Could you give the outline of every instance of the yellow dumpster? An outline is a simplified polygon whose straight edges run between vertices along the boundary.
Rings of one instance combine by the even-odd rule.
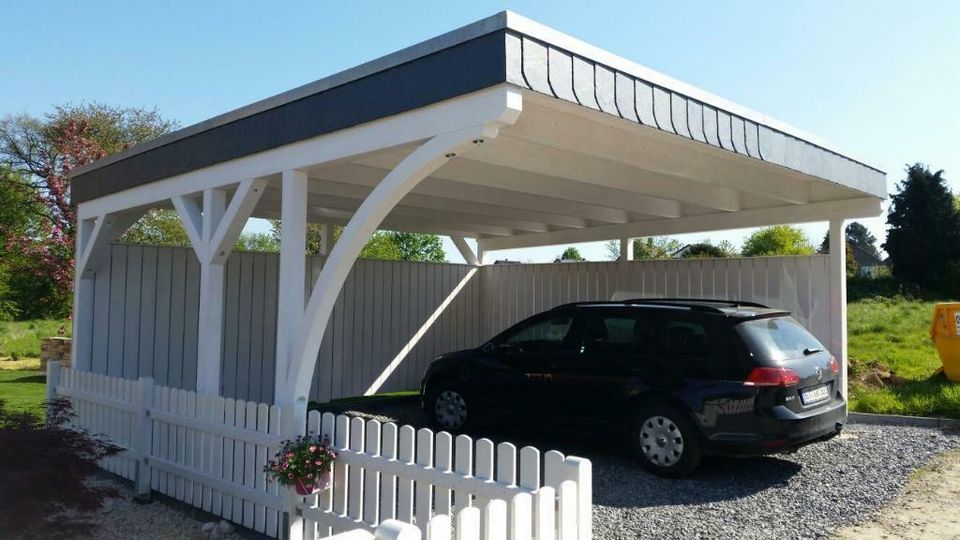
[[[941,303],[936,305],[931,330],[931,336],[942,361],[944,374],[950,381],[960,381],[960,303]]]

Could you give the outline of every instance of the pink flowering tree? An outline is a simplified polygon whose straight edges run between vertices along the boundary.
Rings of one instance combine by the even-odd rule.
[[[10,288],[19,290],[22,316],[62,316],[69,313],[74,263],[74,242],[76,226],[75,208],[70,199],[69,176],[72,170],[110,154],[165,133],[175,127],[174,123],[163,120],[155,111],[119,108],[98,104],[58,107],[42,119],[22,115],[0,119],[0,162],[6,168],[0,176],[0,193],[21,197],[29,211],[19,220],[0,220],[0,246],[7,275],[11,276]],[[33,308],[33,312],[23,313],[24,307]]]

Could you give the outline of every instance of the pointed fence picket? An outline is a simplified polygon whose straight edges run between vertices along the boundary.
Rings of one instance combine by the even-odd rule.
[[[359,531],[398,530],[396,523],[414,524],[428,539],[589,540],[591,533],[591,464],[588,460],[550,451],[542,455],[538,449],[480,439],[395,424],[312,411],[305,418],[295,416],[292,408],[212,396],[156,385],[148,377],[136,381],[62,368],[55,362],[48,363],[49,396],[70,398],[76,414],[70,425],[103,435],[125,451],[102,461],[102,468],[134,481],[139,496],[154,490],[274,538],[290,534],[312,540]],[[282,444],[281,434],[305,423],[306,431],[330,441],[338,455],[330,474],[329,488],[309,497],[292,497],[292,492],[268,481],[263,468]],[[298,512],[304,520],[289,518]]]
[[[466,523],[470,523],[470,511],[463,522],[460,513],[473,508],[480,513],[476,523],[478,538],[521,540],[534,539],[590,539],[591,530],[590,461],[552,451],[545,453],[542,466],[540,450],[532,447],[517,448],[509,442],[496,445],[488,439],[474,440],[465,434],[454,438],[448,433],[355,418],[311,411],[307,423],[311,433],[319,433],[317,426],[328,426],[321,434],[333,441],[338,455],[333,468],[331,486],[321,496],[333,502],[323,507],[315,502],[316,496],[302,498],[298,506],[305,519],[304,538],[311,539],[355,530],[376,531],[379,524],[392,519],[414,524],[430,538],[471,537]],[[444,524],[430,525],[435,517],[457,515],[452,532],[443,537]]]

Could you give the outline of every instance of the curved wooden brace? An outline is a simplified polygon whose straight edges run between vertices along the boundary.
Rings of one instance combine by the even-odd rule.
[[[278,374],[275,391],[275,401],[279,404],[307,398],[318,353],[326,325],[340,291],[354,263],[367,240],[397,203],[422,180],[459,153],[487,138],[496,137],[499,128],[481,125],[434,136],[412,152],[391,171],[384,178],[362,203],[346,226],[324,265],[316,282],[299,329],[297,343],[292,349],[286,369]]]

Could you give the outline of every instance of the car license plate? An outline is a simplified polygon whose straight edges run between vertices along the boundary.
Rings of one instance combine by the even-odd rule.
[[[805,389],[801,391],[801,399],[804,405],[807,405],[825,400],[829,398],[829,389],[827,385],[821,385],[816,387]]]

